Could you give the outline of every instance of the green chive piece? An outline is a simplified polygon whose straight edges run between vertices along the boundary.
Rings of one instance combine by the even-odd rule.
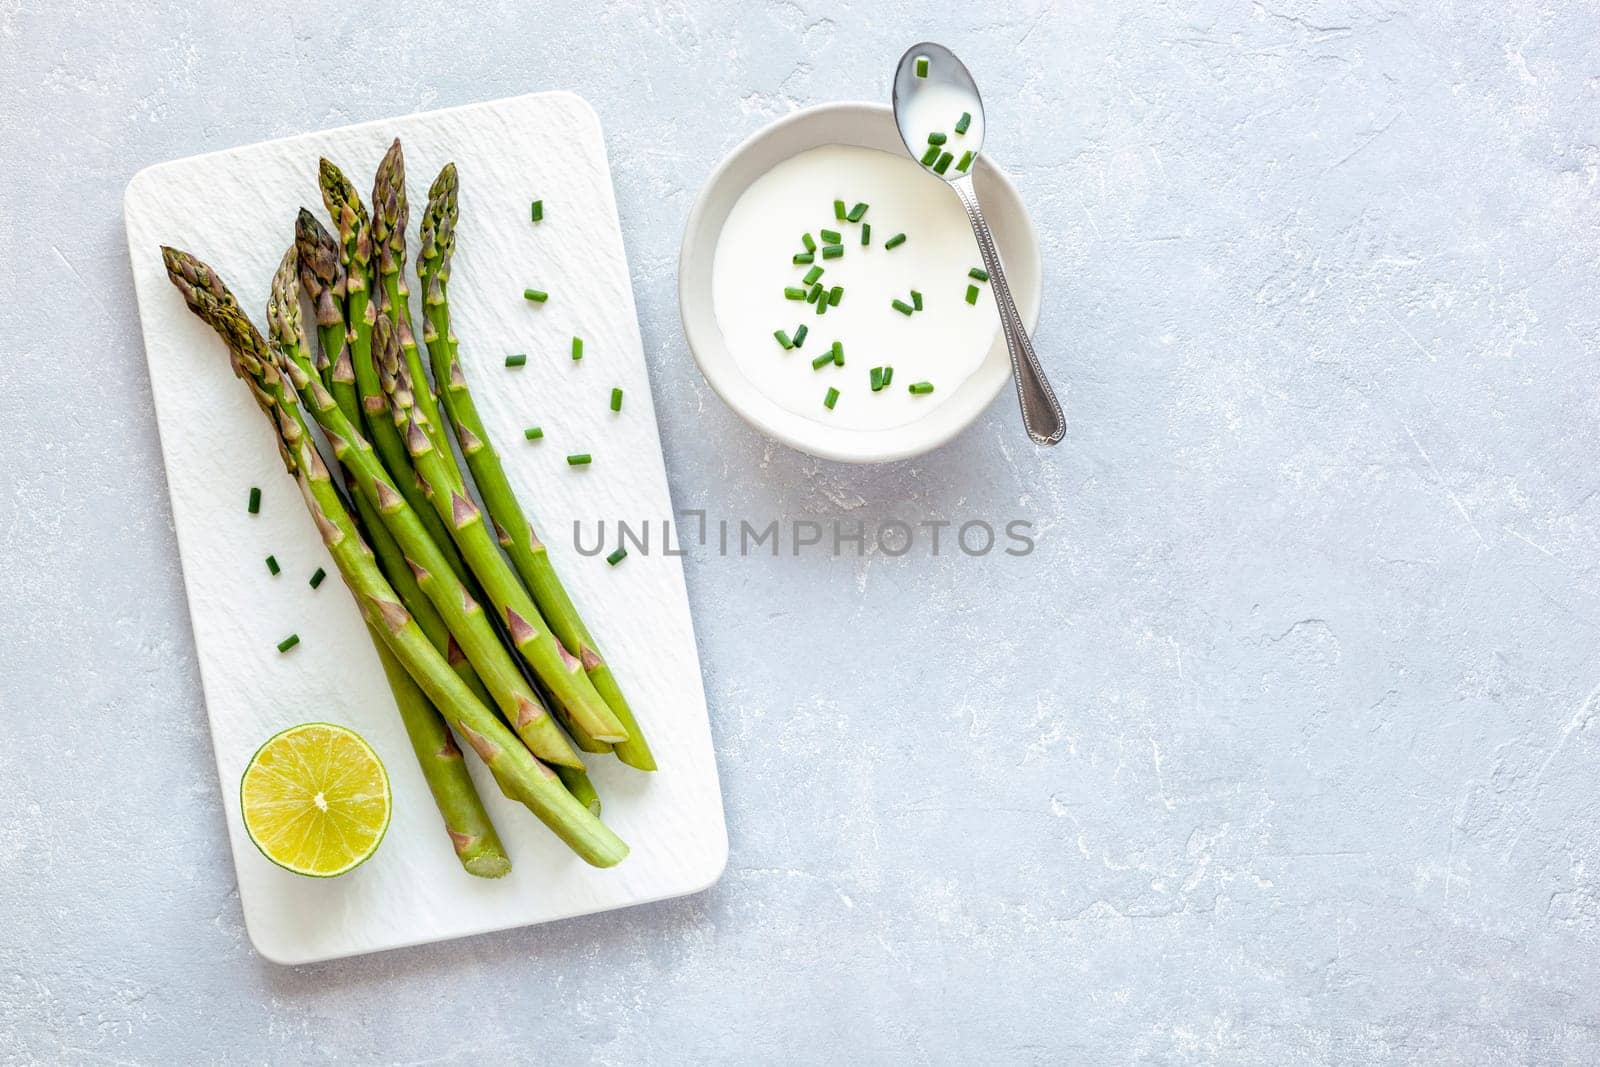
[[[953,159],[951,152],[943,152],[933,166],[934,173],[942,174],[946,173]]]
[[[929,70],[929,59],[926,57],[918,57],[915,62],[915,73],[918,78],[927,78]]]
[[[875,367],[870,370],[870,390],[875,393],[881,391],[883,386],[882,379],[882,367]]]
[[[964,111],[961,116],[955,124],[954,129],[956,133],[965,135],[970,126],[972,117],[970,113]]]
[[[834,364],[839,367],[844,367],[844,349],[841,341],[836,340],[830,350]]]
[[[912,315],[915,309],[909,304],[897,298],[892,301],[892,307],[896,310],[907,316]]]
[[[971,164],[974,158],[974,154],[970,149],[963,154],[960,160],[956,165],[957,170],[963,172],[967,171]]]
[[[789,350],[794,347],[793,343],[786,332],[780,329],[773,332],[778,342],[784,350]]]
[[[570,454],[565,458],[569,466],[578,466],[589,465],[593,459],[589,453],[581,453],[579,454]]]
[[[793,343],[796,348],[801,347],[808,332],[808,326],[805,324],[801,324],[797,328],[793,336]]]
[[[829,305],[826,299],[818,299],[815,304],[815,311],[818,316],[825,314]]]
[[[792,263],[796,265],[812,264],[814,260],[814,254],[809,252],[795,254],[792,258]]]
[[[285,653],[300,643],[300,637],[296,634],[291,634],[277,644],[277,650],[281,653]]]
[[[582,360],[583,356],[584,343],[581,337],[575,336],[572,338],[571,351],[571,359],[574,361]]]
[[[530,441],[534,440],[543,439],[544,433],[542,427],[536,426],[525,429],[524,433],[525,439]]]
[[[614,567],[629,555],[624,547],[620,547],[606,556],[606,560],[609,565]]]
[[[819,231],[824,245],[837,245],[842,243],[842,238],[840,233],[832,230],[823,229]]]
[[[885,250],[892,250],[905,242],[907,238],[905,233],[900,233],[891,237],[883,246]]]
[[[823,289],[819,283],[815,283],[807,292],[805,297],[806,302],[814,304],[819,299]]]
[[[807,291],[805,288],[791,287],[785,287],[784,292],[786,299],[798,301],[807,299]]]
[[[543,217],[543,202],[541,198],[533,201],[531,205],[531,221],[535,223],[541,222]]]
[[[309,586],[313,589],[318,588],[326,578],[326,571],[319,566],[309,579]]]
[[[937,146],[945,144],[949,138],[944,132],[931,132],[928,136],[927,140],[930,145]]]
[[[931,166],[936,162],[939,157],[941,150],[938,145],[931,145],[922,156],[920,161],[923,166]]]
[[[834,200],[833,207],[835,218],[839,220],[845,219],[846,215],[846,206],[843,200]]]
[[[623,395],[623,389],[614,387],[611,391],[610,402],[610,410],[614,412],[620,412],[622,407]]]
[[[858,202],[851,208],[846,217],[848,222],[859,222],[870,207],[866,202]]]
[[[916,290],[911,290],[910,294],[912,298],[912,302],[915,310],[919,311],[923,310],[923,303],[922,294]]]
[[[985,282],[989,280],[989,275],[987,271],[982,268],[974,267],[969,270],[968,276],[976,280]]]
[[[824,352],[812,360],[812,365],[814,370],[818,370],[833,363],[835,358],[831,349]]]
[[[842,298],[844,291],[842,286],[835,286],[829,291],[828,298],[829,305],[838,306]]]
[[[822,255],[824,259],[834,259],[842,257],[844,251],[843,246],[835,244],[822,247]]]
[[[524,298],[529,301],[542,304],[548,300],[548,292],[530,288],[524,291]]]
[[[968,305],[976,305],[979,295],[979,291],[976,285],[969,284],[966,290],[965,298]]]
[[[808,286],[815,284],[824,272],[824,268],[820,266],[813,266],[806,274],[802,280],[804,285]]]
[[[861,229],[861,244],[864,246],[870,245],[871,237],[871,225],[867,223],[863,223]]]
[[[810,233],[807,232],[802,235],[802,242],[807,252],[814,252],[817,246],[816,242]]]
[[[929,382],[924,381],[912,384],[909,388],[909,392],[913,395],[924,395],[931,394],[934,390],[934,386]]]
[[[882,382],[884,387],[890,386],[893,372],[893,366],[885,366],[883,369],[883,375]]]
[[[261,497],[261,490],[257,487],[252,487],[249,492],[247,508],[249,514],[258,514],[260,509]]]
[[[269,555],[265,560],[266,567],[272,576],[277,576],[280,572],[280,567],[274,555]]]
[[[838,389],[830,386],[824,399],[824,405],[828,410],[833,410],[840,395]]]
[[[505,366],[509,368],[520,367],[524,366],[527,362],[527,358],[526,354],[519,353],[506,356],[505,361]]]

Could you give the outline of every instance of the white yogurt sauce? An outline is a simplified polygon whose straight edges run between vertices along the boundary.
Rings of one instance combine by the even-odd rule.
[[[1001,328],[987,284],[968,277],[969,269],[983,265],[964,210],[955,194],[908,157],[855,146],[827,145],[788,158],[751,184],[734,206],[719,235],[713,263],[713,305],[722,334],[741,371],[768,398],[788,410],[827,425],[856,430],[886,429],[914,421],[951,398],[983,361]],[[785,298],[784,287],[799,287],[810,266],[791,263],[808,231],[819,244],[814,264],[825,269],[819,284],[845,287],[841,303],[818,316],[812,304]],[[871,205],[861,222],[871,224],[871,245],[861,246],[861,225],[834,218],[833,200]],[[837,340],[843,343],[846,366],[813,370],[812,361]],[[843,257],[824,260],[820,253],[822,228],[842,233]],[[793,336],[801,323],[809,328],[801,346],[785,351],[773,336],[776,329]],[[892,385],[875,394],[870,389],[871,368],[893,366]],[[911,304],[911,289],[922,293],[925,309],[908,317],[891,306],[896,298]],[[923,380],[935,385],[931,395],[911,395],[907,387]],[[882,247],[889,238],[904,231],[908,240],[891,251]],[[833,411],[822,403],[830,386],[840,393]],[[967,286],[979,286],[977,305],[965,302]]]

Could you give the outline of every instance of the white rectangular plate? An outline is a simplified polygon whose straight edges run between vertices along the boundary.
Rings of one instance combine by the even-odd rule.
[[[727,842],[699,664],[679,559],[636,552],[615,568],[575,551],[572,524],[581,519],[589,547],[598,520],[670,518],[671,505],[603,139],[594,110],[574,94],[545,93],[310,134],[154,166],[136,175],[126,192],[125,219],[180,552],[245,921],[257,951],[277,963],[304,963],[525,925],[693,893],[716,881],[726,863]],[[296,209],[307,205],[326,223],[317,185],[319,155],[335,161],[364,192],[391,139],[404,142],[412,223],[408,237],[414,316],[416,227],[429,183],[447,160],[460,167],[461,215],[451,289],[453,319],[469,379],[516,489],[647,731],[661,768],[645,775],[604,756],[589,759],[606,820],[632,847],[632,855],[614,870],[594,870],[575,857],[525,809],[506,800],[477,764],[474,777],[514,863],[512,875],[494,882],[461,871],[411,752],[362,622],[276,454],[271,431],[231,371],[223,345],[188,309],[164,276],[160,244],[187,249],[219,270],[260,326],[271,276],[292,238]],[[371,741],[389,770],[396,808],[388,836],[373,859],[347,876],[322,882],[282,872],[259,854],[241,828],[237,784],[253,749],[284,726],[316,720],[346,724]],[[548,304],[531,305],[520,295],[526,286],[549,290]],[[568,468],[565,455],[593,452],[592,467]],[[245,510],[251,486],[264,490],[260,514]],[[293,631],[302,644],[281,656],[274,646]],[[313,592],[307,578],[321,565],[331,579]],[[503,357],[526,352],[527,367],[508,371]],[[613,386],[626,392],[621,413],[608,410]],[[586,342],[581,363],[568,357],[574,334]],[[545,201],[544,222],[531,224],[528,206]],[[545,439],[527,443],[522,430],[542,424]],[[275,554],[283,573],[272,578],[262,561]]]

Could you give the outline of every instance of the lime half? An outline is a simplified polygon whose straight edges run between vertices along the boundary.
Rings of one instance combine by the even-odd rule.
[[[353,869],[372,855],[382,840],[391,819],[391,794],[386,772],[377,754],[359,735],[346,728],[326,723],[309,723],[288,728],[267,740],[252,757],[241,780],[241,807],[245,827],[253,843],[272,862],[292,872],[313,877],[334,877]]]

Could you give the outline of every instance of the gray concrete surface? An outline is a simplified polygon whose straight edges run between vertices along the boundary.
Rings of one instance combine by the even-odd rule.
[[[1599,1059],[1600,578],[1592,531],[1600,514],[1599,15],[1583,2],[1147,4],[713,2],[437,5],[55,4],[0,1],[0,448],[4,745],[0,745],[0,1057],[18,1062],[678,1061],[1582,1063]],[[730,823],[733,859],[722,883],[695,898],[536,929],[292,971],[255,958],[240,927],[118,216],[123,183],[144,164],[272,136],[548,87],[580,91],[604,117],[677,504],[728,517],[1029,518],[1040,531],[1031,557],[723,558],[699,549],[687,559]],[[675,313],[674,258],[693,193],[718,156],[766,120],[812,101],[882,97],[901,47],[926,35],[967,56],[992,109],[991,153],[1015,172],[1045,240],[1048,300],[1037,339],[1073,422],[1066,445],[1041,455],[1024,441],[1009,397],[953,445],[918,461],[860,471],[769,446],[734,418],[695,375]]]

